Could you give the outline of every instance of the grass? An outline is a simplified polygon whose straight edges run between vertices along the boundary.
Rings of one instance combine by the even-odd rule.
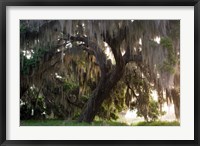
[[[24,120],[20,122],[20,125],[23,126],[127,126],[127,124],[125,123],[116,122],[112,121],[95,121],[91,123],[83,123],[85,122],[80,123],[76,121],[59,120]]]
[[[176,121],[169,122],[167,121],[155,121],[149,122],[143,121],[145,122],[139,122],[135,124],[132,124],[132,126],[180,126],[180,122]]]
[[[113,121],[95,121],[91,123],[83,123],[85,122],[79,123],[75,121],[61,120],[24,120],[20,122],[21,127],[22,126],[128,126],[128,124],[124,123],[117,122]],[[131,126],[180,126],[180,123],[177,121],[167,122],[169,121],[155,121],[153,122],[140,122],[132,124]]]

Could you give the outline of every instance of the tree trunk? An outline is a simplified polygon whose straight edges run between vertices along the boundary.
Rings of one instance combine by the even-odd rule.
[[[178,120],[180,120],[180,96],[179,92],[174,89],[172,89],[171,92],[173,100],[174,105],[175,115]]]
[[[27,77],[25,77],[22,75],[20,75],[20,100],[21,98],[26,92],[29,88],[30,87],[30,83],[28,81]]]
[[[107,41],[106,41],[110,46],[115,59],[116,64],[113,70],[109,71],[111,72],[105,71],[107,70],[104,63],[105,60],[102,59],[104,59],[102,55],[106,55],[100,50],[102,49],[98,49],[98,45],[96,48],[96,58],[99,62],[101,64],[99,64],[101,72],[101,78],[99,83],[97,87],[93,92],[93,93],[89,99],[82,112],[78,120],[80,122],[92,122],[95,116],[99,110],[104,100],[110,97],[110,94],[112,90],[116,85],[123,75],[125,68],[126,58],[129,58],[129,54],[126,54],[128,51],[125,53],[125,56],[127,57],[123,58],[123,57],[120,50],[120,46],[125,37],[125,31],[122,29],[116,37],[117,38],[113,38],[107,33],[106,37]]]
[[[104,100],[110,97],[110,94],[112,90],[121,78],[122,77],[125,70],[125,65],[123,61],[122,59],[122,64],[124,65],[116,67],[111,73],[107,73],[107,75],[101,77],[100,81],[97,87],[93,92],[93,93],[89,99],[83,110],[83,111],[80,116],[78,120],[80,122],[88,122],[88,123],[92,122],[95,117],[95,116],[99,110]]]

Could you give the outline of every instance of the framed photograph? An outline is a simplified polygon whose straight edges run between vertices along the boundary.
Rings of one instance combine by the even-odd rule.
[[[199,108],[198,91],[199,81],[198,77],[199,67],[199,26],[200,4],[199,0],[186,0],[182,1],[176,0],[165,0],[161,1],[153,0],[126,0],[122,1],[118,0],[112,1],[99,0],[95,1],[89,0],[44,0],[38,1],[6,0],[0,2],[1,13],[0,46],[0,84],[0,142],[1,146],[19,145],[111,145],[166,145],[199,145]]]

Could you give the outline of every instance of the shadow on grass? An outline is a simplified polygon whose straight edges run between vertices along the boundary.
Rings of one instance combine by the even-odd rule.
[[[117,122],[113,121],[95,121],[91,123],[83,123],[85,122],[80,123],[76,121],[68,120],[25,120],[20,122],[20,126],[129,126],[128,124],[124,123]],[[155,121],[153,122],[140,122],[131,124],[130,126],[180,126],[180,123],[177,121],[167,122],[169,121]]]
[[[71,121],[67,120],[24,120],[20,122],[20,126],[129,126],[125,123],[123,123],[111,121],[95,121],[91,123],[80,122],[69,120]]]

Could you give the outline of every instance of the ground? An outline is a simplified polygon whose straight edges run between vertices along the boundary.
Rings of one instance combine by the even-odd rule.
[[[23,120],[25,121],[21,121],[20,125],[23,126],[129,126],[129,124],[125,123],[116,122],[112,121],[95,121],[89,124],[90,123],[79,123],[75,121],[63,120]],[[164,121],[146,122],[142,121],[144,122],[138,122],[130,125],[133,126],[180,126],[180,123],[177,121],[170,121],[172,122]]]

